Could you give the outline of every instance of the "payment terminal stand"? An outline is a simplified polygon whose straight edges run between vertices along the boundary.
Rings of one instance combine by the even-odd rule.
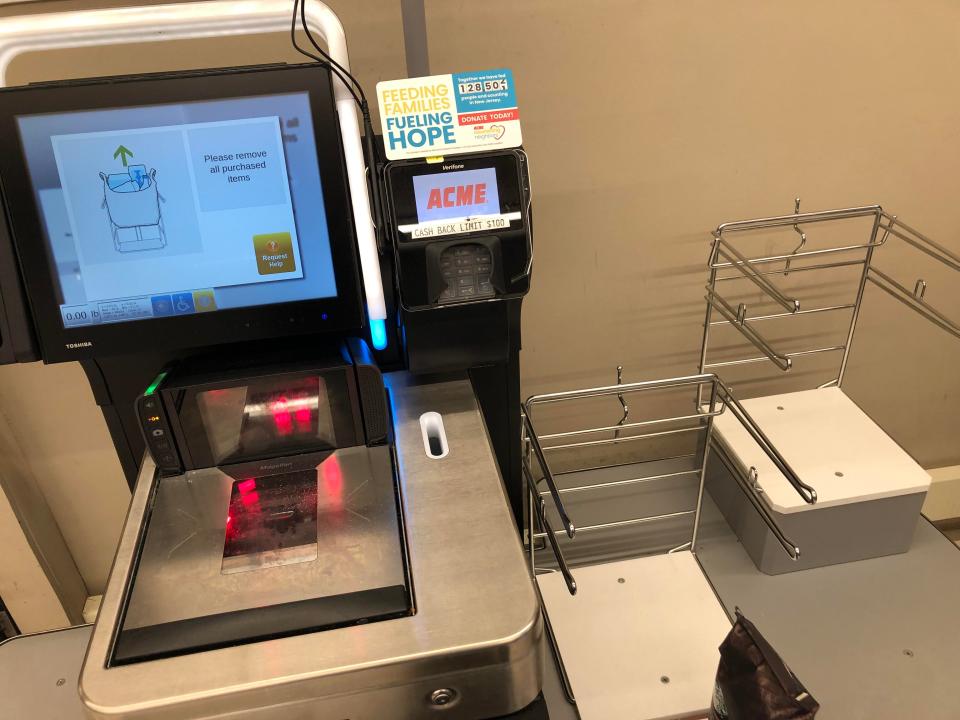
[[[527,156],[520,148],[387,163],[383,171],[387,227],[393,250],[406,362],[412,373],[432,373],[467,370],[486,419],[518,525],[522,514],[522,479],[520,475],[519,416],[513,409],[519,400],[520,311],[522,299],[530,288],[532,259],[531,196]]]

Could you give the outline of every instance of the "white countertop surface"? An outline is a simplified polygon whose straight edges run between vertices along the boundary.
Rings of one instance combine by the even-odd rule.
[[[930,480],[929,474],[891,438],[839,388],[831,387],[749,399],[741,403],[802,481],[816,488],[817,502],[812,505],[806,503],[732,413],[725,412],[715,418],[716,436],[745,473],[752,466],[758,470],[758,481],[764,492],[761,497],[778,513],[789,513],[928,491]]]

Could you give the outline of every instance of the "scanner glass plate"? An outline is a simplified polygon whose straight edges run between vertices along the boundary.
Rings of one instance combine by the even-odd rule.
[[[260,478],[247,478],[235,481],[232,488],[226,524],[221,573],[241,572],[294,563],[311,561],[317,559],[317,519],[318,509],[317,474],[315,470],[298,472]]]
[[[214,464],[218,464],[293,450],[306,447],[337,447],[337,441],[331,408],[334,400],[344,403],[347,391],[340,374],[329,378],[319,374],[293,378],[267,376],[243,385],[205,390],[196,394],[196,405],[212,452]]]
[[[246,465],[201,470],[159,480],[111,664],[121,664],[410,615],[412,605],[395,467],[390,446],[358,447],[277,459],[272,474],[249,477]]]

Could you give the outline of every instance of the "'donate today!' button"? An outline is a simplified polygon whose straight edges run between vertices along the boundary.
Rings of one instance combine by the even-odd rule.
[[[263,275],[270,274],[292,272],[296,270],[296,266],[293,251],[291,234],[288,232],[253,235],[253,241],[259,274]]]

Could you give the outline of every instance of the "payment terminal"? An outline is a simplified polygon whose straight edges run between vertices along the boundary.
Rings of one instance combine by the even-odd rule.
[[[447,157],[437,161],[419,159],[389,163],[384,170],[390,231],[393,237],[401,303],[406,310],[413,311],[487,301],[522,297],[529,290],[531,261],[530,189],[526,155],[521,149],[497,151]]]

